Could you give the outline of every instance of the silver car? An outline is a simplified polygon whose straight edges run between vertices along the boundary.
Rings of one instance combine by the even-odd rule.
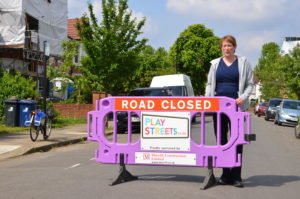
[[[298,100],[283,99],[278,108],[275,115],[274,124],[279,124],[277,125],[286,124],[293,125],[297,125],[298,120],[298,116],[300,116],[300,101]]]

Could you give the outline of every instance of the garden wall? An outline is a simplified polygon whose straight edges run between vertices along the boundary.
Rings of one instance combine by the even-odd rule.
[[[94,110],[93,108],[93,104],[66,104],[54,103],[53,105],[54,109],[60,113],[60,116],[65,117],[86,118],[87,118],[87,112]]]
[[[87,118],[87,113],[96,109],[96,100],[99,100],[106,97],[110,96],[112,96],[103,92],[93,92],[93,104],[66,104],[54,103],[53,105],[54,109],[60,113],[60,116],[67,117],[83,118]]]

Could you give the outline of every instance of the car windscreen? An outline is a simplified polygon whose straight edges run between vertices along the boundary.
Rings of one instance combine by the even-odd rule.
[[[140,89],[142,90],[134,90],[129,93],[129,96],[169,96],[167,90],[163,89],[150,89],[144,90]]]
[[[170,90],[172,94],[172,96],[184,96],[187,95],[183,92],[185,92],[184,88],[186,87],[180,86],[169,86],[165,88],[169,90]]]
[[[284,101],[283,104],[283,108],[288,109],[300,110],[300,101]]]
[[[262,105],[260,106],[265,106],[265,107],[269,105],[267,104],[269,103],[265,102],[260,104]]]
[[[277,99],[272,99],[271,101],[270,99],[269,105],[270,107],[274,107],[278,106],[281,102],[283,100]]]

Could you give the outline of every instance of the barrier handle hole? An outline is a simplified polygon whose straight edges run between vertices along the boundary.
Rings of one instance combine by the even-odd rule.
[[[103,106],[109,106],[110,102],[108,100],[104,100],[102,103]]]

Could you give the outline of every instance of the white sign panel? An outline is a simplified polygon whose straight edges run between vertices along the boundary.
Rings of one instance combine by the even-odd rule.
[[[190,151],[190,120],[189,122],[190,112],[142,112],[141,132],[141,149],[144,150],[172,151]]]
[[[44,52],[45,50],[44,54],[47,56],[51,55],[50,54],[50,46],[48,42],[46,41],[44,41]]]
[[[143,152],[136,152],[135,155],[135,163],[140,164],[158,164],[177,165],[196,165],[196,154],[178,153],[161,153]]]

